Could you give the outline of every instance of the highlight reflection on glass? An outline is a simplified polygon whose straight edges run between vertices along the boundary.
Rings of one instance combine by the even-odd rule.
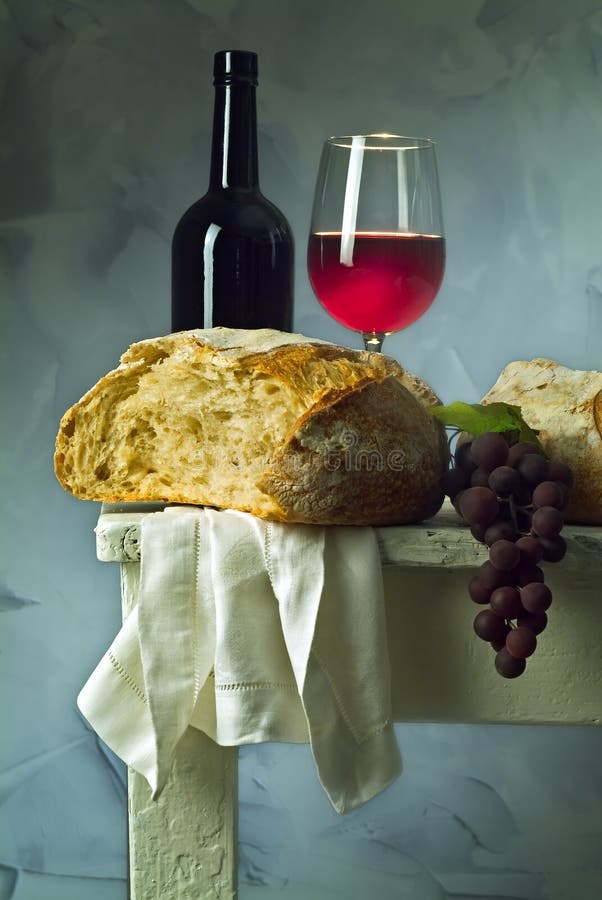
[[[431,305],[442,283],[445,261],[445,248],[438,177],[434,143],[429,139],[373,134],[329,138],[324,144],[316,186],[308,249],[308,270],[311,283],[318,300],[330,315],[343,325],[362,334],[367,349],[380,350],[385,336],[405,328],[418,319]]]

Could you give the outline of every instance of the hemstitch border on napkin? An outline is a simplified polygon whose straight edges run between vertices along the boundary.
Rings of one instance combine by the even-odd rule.
[[[215,684],[215,690],[220,692],[237,691],[265,690],[272,689],[284,690],[297,692],[297,685],[289,683],[259,682],[242,682],[238,683]]]
[[[138,685],[131,675],[109,649],[106,654],[111,664],[117,673],[143,703],[147,705],[147,699],[142,689]]]

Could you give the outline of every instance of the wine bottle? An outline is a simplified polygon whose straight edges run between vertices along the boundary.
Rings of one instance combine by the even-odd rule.
[[[207,192],[185,212],[176,226],[172,243],[172,331],[221,326],[249,329],[267,327],[290,331],[292,327],[293,292],[293,241],[290,227],[282,213],[262,195],[259,189],[256,110],[257,54],[246,51],[218,51],[214,59],[215,98],[209,187]]]

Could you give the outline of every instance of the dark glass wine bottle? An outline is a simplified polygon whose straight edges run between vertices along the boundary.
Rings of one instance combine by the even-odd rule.
[[[290,332],[292,325],[293,295],[293,241],[290,227],[281,212],[261,194],[259,189],[256,111],[257,55],[246,51],[220,51],[215,54],[214,71],[215,99],[209,191],[185,212],[175,230],[172,243],[172,331],[225,326],[250,329],[268,327]]]

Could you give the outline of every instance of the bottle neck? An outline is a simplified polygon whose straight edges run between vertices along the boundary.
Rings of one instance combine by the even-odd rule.
[[[210,178],[210,190],[214,191],[228,188],[259,189],[258,172],[256,101],[256,86],[248,83],[217,84],[215,86],[215,97]]]

